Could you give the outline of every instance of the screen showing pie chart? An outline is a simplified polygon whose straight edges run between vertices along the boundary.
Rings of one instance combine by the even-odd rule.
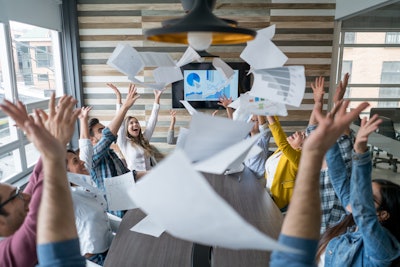
[[[196,73],[190,73],[187,77],[187,83],[191,86],[196,86],[194,85],[200,83],[200,76]]]

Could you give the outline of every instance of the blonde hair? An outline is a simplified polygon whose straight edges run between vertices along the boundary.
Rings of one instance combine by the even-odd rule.
[[[133,136],[129,133],[128,128],[129,121],[132,119],[136,119],[137,121],[137,118],[132,116],[127,116],[125,119],[125,133],[126,137],[132,145],[133,146],[135,146],[142,147],[144,151],[146,156],[150,157],[154,155],[154,151],[148,140],[144,137],[141,130],[139,131],[139,135],[136,137]]]

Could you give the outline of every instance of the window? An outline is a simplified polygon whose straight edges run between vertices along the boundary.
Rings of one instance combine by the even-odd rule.
[[[382,67],[381,80],[381,84],[400,84],[400,61],[394,62],[388,61],[383,63]],[[400,96],[400,87],[381,87],[379,91],[379,97],[384,99],[389,98],[395,98]],[[378,101],[378,107],[398,107],[398,102]]]
[[[347,44],[351,44],[355,43],[355,41],[356,33],[354,32],[345,32],[344,43]]]
[[[386,34],[385,43],[388,44],[400,44],[400,32],[387,32]]]
[[[60,48],[58,36],[58,32],[26,24],[10,21],[10,27],[5,27],[0,22],[0,98],[14,99],[16,98],[26,104],[28,112],[31,112],[33,108],[39,108],[46,109],[48,104],[49,92],[56,92],[57,95],[63,95],[63,90]],[[38,153],[34,147],[20,131],[14,126],[14,122],[2,112],[0,110],[0,181],[13,182],[23,177],[30,172],[38,157]]]

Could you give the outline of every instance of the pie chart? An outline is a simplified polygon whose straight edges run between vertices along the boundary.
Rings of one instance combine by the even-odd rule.
[[[186,80],[187,78],[187,82],[191,87],[195,86],[195,84],[199,84],[200,82],[200,76],[196,73],[191,73],[187,76]]]

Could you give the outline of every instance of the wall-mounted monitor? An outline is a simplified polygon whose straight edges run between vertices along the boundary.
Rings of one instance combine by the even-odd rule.
[[[249,69],[249,65],[245,63],[227,63],[235,72],[233,77],[228,81],[224,78],[223,74],[216,70],[211,63],[193,63],[185,65],[181,68],[184,78],[183,80],[176,82],[172,84],[172,104],[173,108],[184,108],[182,104],[178,101],[183,100],[188,101],[195,108],[206,108],[215,109],[220,107],[217,104],[221,96],[225,96],[229,98],[236,99],[241,95],[239,94],[250,90],[250,77],[246,75]]]

